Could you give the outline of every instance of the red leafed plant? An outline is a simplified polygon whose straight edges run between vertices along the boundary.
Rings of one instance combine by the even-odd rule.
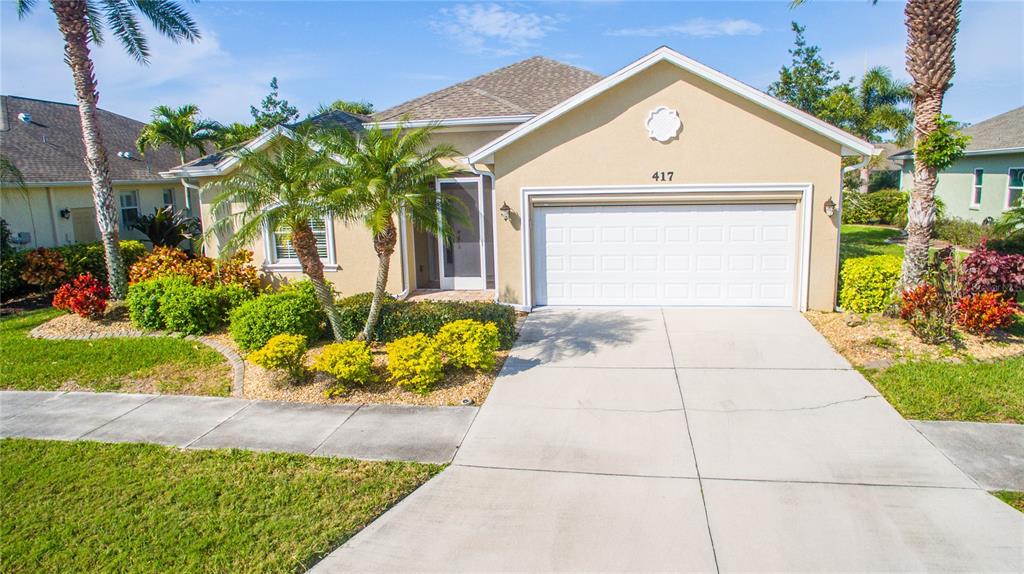
[[[992,292],[985,292],[966,296],[960,299],[957,304],[957,323],[968,332],[981,335],[987,335],[994,330],[1011,326],[1015,320],[1015,315],[1020,311],[1017,303],[1000,293]]]
[[[1018,291],[1024,291],[1024,255],[1006,254],[990,250],[984,244],[961,263],[962,277],[964,290],[968,293],[997,292],[1012,294]]]
[[[100,316],[104,312],[111,293],[110,288],[95,278],[88,272],[77,277],[70,283],[62,285],[55,294],[52,304],[55,308],[73,312],[84,318],[94,318]]]
[[[902,292],[900,311],[900,319],[908,320],[918,313],[924,312],[936,305],[938,298],[937,290],[931,284],[923,283],[916,287]]]

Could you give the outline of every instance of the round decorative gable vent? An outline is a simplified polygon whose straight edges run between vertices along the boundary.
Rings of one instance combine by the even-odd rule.
[[[682,128],[682,123],[676,110],[671,109],[666,106],[661,106],[650,112],[646,121],[645,125],[651,138],[655,140],[663,143],[677,137]]]

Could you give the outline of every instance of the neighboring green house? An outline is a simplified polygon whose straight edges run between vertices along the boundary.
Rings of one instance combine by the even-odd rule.
[[[963,157],[939,175],[936,195],[945,204],[946,217],[957,217],[980,223],[999,219],[1006,210],[1016,206],[1020,206],[1024,192],[1024,105],[966,128],[962,131],[972,138]],[[903,163],[899,188],[910,191],[913,186],[913,159],[911,150],[906,150],[889,158]]]

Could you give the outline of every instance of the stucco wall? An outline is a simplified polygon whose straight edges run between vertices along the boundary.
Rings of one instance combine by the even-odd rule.
[[[51,247],[75,243],[72,220],[61,218],[60,213],[61,209],[92,208],[93,203],[91,186],[31,187],[25,192],[6,186],[0,195],[0,217],[6,220],[14,234],[24,231],[31,232],[32,242],[20,248]],[[184,190],[177,180],[169,180],[161,183],[140,185],[114,184],[114,202],[120,218],[119,192],[137,190],[141,215],[151,214],[155,208],[163,207],[163,189],[174,189],[175,204],[178,209],[184,209]],[[145,236],[140,231],[122,228],[120,232],[122,239],[144,240]]]
[[[811,183],[814,189],[809,274],[809,308],[831,310],[834,305],[836,278],[837,221],[824,215],[823,205],[830,197],[838,204],[841,162],[839,144],[666,62],[661,62],[495,153],[493,168],[496,176],[497,206],[505,202],[519,212],[521,188],[543,186],[634,185],[654,184],[650,176],[656,171],[674,172],[673,180],[663,185],[684,184]],[[506,302],[523,304],[521,222],[516,217],[510,222],[498,221],[499,298]],[[649,112],[662,104],[678,110],[684,126],[679,138],[665,144],[649,139],[644,124]]]
[[[999,219],[1006,208],[1008,181],[1008,170],[1012,167],[1024,167],[1024,153],[992,155],[965,156],[939,175],[936,191],[936,196],[944,203],[946,216],[966,219],[980,223],[987,217]],[[973,191],[974,169],[983,169],[981,204],[978,208],[972,208],[970,204]],[[904,161],[901,182],[902,189],[909,191],[913,189],[913,160]]]

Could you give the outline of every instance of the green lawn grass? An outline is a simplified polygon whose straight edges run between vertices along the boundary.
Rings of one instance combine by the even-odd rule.
[[[189,451],[149,445],[41,441],[10,439],[0,441],[0,501],[4,510],[0,528],[0,563],[4,572],[302,572],[444,467],[413,463],[344,460],[275,453],[257,453],[233,450]]]
[[[1024,512],[1024,492],[1002,491],[998,491],[993,493],[996,497],[1005,502],[1019,511]]]
[[[900,230],[883,227],[862,225],[842,225],[841,232],[840,260],[870,256],[890,254],[903,256],[904,249],[902,245],[890,243],[886,243],[886,240],[900,235]]]
[[[60,341],[33,339],[26,336],[29,330],[62,313],[53,309],[43,309],[0,319],[0,388],[23,390],[54,390],[71,381],[80,386],[99,391],[121,391],[133,381],[153,378],[155,390],[165,393],[182,393],[227,396],[230,390],[230,368],[223,356],[203,344],[171,337],[149,338],[114,338],[85,341]]]
[[[879,373],[868,372],[867,376],[881,393],[907,419],[1024,423],[1024,356],[992,362],[973,362],[913,361],[897,364]]]

